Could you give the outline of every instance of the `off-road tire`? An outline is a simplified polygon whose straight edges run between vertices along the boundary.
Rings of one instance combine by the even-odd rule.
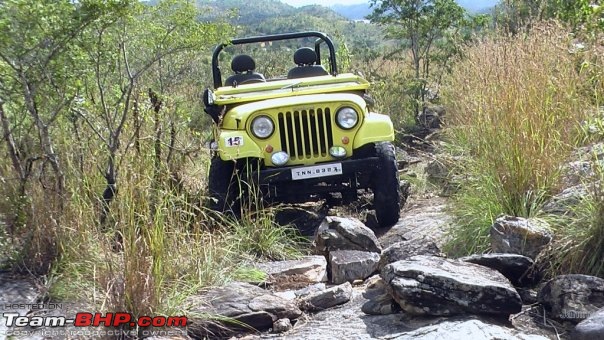
[[[235,162],[231,161],[225,161],[215,155],[211,160],[208,183],[209,195],[210,199],[208,204],[209,208],[215,211],[228,214],[234,216],[239,216],[240,212],[240,201],[238,198],[238,191],[239,186],[235,174]]]
[[[374,194],[374,207],[376,212],[376,216],[380,227],[389,227],[393,225],[398,221],[401,207],[401,196],[399,182],[397,165],[394,146],[389,142],[380,142],[375,144],[375,153],[379,160],[379,164],[380,168],[374,177],[372,190]]]

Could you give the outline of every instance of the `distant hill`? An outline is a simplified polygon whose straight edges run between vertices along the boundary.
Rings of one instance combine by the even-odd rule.
[[[351,5],[339,4],[334,5],[331,7],[334,11],[347,18],[353,20],[362,20],[373,11],[370,8],[370,3],[363,3],[361,4],[355,4]]]
[[[331,6],[334,11],[351,20],[361,20],[363,19],[372,12],[369,1],[367,3],[355,4],[350,5],[342,4],[338,4]],[[499,1],[497,0],[456,0],[458,4],[466,9],[469,13],[488,13]]]
[[[339,41],[345,42],[352,51],[360,49],[373,49],[378,48],[384,44],[382,30],[375,25],[361,22],[356,22],[332,9],[319,5],[310,5],[297,8],[283,3],[277,0],[258,0],[254,1],[242,0],[197,0],[197,5],[203,9],[204,16],[200,19],[211,21],[220,18],[228,20],[239,27],[239,36],[259,35],[313,30],[324,32]]]

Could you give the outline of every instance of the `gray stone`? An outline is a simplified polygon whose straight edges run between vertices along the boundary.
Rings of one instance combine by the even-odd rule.
[[[540,335],[529,335],[521,333],[513,329],[486,323],[482,321],[474,319],[469,320],[449,321],[441,322],[437,324],[423,327],[412,331],[398,334],[398,336],[390,339],[398,339],[402,340],[413,339],[431,340],[454,339],[464,340],[467,339],[477,340],[481,339],[490,340],[494,339],[501,340],[548,340],[548,338]]]
[[[505,215],[497,218],[490,230],[491,246],[494,253],[509,253],[520,254],[535,259],[544,247],[552,241],[552,234],[547,223],[540,220],[509,216]]]
[[[299,300],[299,305],[301,309],[309,311],[320,311],[326,309],[348,302],[352,295],[352,285],[347,281],[346,283],[321,291],[312,293],[304,297]]]
[[[426,178],[431,182],[437,184],[442,184],[446,183],[447,179],[449,176],[449,168],[440,160],[431,160],[426,166],[424,170],[426,174]]]
[[[560,215],[567,215],[571,216],[574,215],[573,209],[584,199],[590,194],[585,184],[580,184],[565,189],[561,192],[550,199],[543,205],[542,211],[549,214]]]
[[[417,115],[416,119],[420,126],[430,129],[438,128],[442,125],[442,120],[446,112],[445,108],[443,106],[435,105],[424,107],[422,111]]]
[[[378,253],[353,250],[337,250],[329,253],[331,272],[331,281],[336,284],[347,282],[352,282],[356,280],[363,280],[370,276],[377,270],[380,257]]]
[[[274,322],[273,325],[273,332],[278,333],[283,333],[288,331],[292,329],[292,325],[290,319],[284,318],[285,319],[280,319]]]
[[[524,305],[530,305],[534,304],[538,302],[538,291],[534,289],[524,288],[517,288],[517,292],[518,292],[521,298]]]
[[[576,326],[571,335],[571,338],[575,340],[583,340],[600,339],[604,339],[604,307],[582,321]]]
[[[302,313],[295,303],[284,299],[270,292],[256,286],[240,282],[232,282],[220,287],[214,288],[202,295],[190,297],[187,303],[192,315],[210,315],[222,317],[216,321],[211,321],[204,319],[189,318],[189,332],[194,336],[203,338],[211,334],[228,334],[232,331],[238,331],[247,329],[239,323],[243,323],[258,330],[265,330],[272,327],[274,321],[285,318],[292,319],[298,318]],[[232,319],[234,322],[225,321],[224,318]]]
[[[573,322],[579,322],[604,307],[604,279],[592,276],[575,274],[569,275],[561,275],[547,282],[539,292],[538,299],[548,313],[548,317],[559,320],[567,320]]]
[[[387,248],[382,252],[379,264],[379,269],[382,269],[386,265],[401,260],[405,260],[418,255],[443,256],[443,255],[437,245],[431,239],[426,239],[422,240],[404,240],[396,243]]]
[[[356,250],[380,253],[381,247],[373,231],[367,227],[360,221],[354,218],[346,218],[333,216],[329,216],[324,219],[316,233],[314,242],[315,250],[318,254],[327,255],[330,251],[337,250]]]
[[[460,258],[460,260],[488,267],[501,273],[515,285],[518,286],[535,283],[537,275],[532,270],[534,262],[531,258],[517,254],[491,253],[493,254],[478,254]]]
[[[384,267],[381,276],[388,285],[393,297],[405,312],[416,315],[433,315],[442,316],[469,313],[479,314],[506,315],[517,313],[521,310],[522,302],[519,295],[510,283],[501,273],[486,267],[460,261],[428,256],[417,256],[409,259],[395,262]]]
[[[272,262],[260,263],[255,266],[259,269],[263,271],[269,275],[272,280],[279,282],[291,282],[314,283],[327,281],[327,262],[324,256],[316,255],[318,256],[306,256],[299,260],[278,261]]]
[[[401,310],[398,305],[391,296],[388,291],[387,285],[379,275],[375,275],[367,280],[367,284],[365,292],[361,295],[368,300],[362,305],[361,309],[365,314],[374,315],[386,315],[395,313]]]
[[[298,229],[303,236],[313,236],[317,227],[326,216],[322,210],[323,206],[322,202],[307,202],[305,203],[286,205],[280,206],[275,212],[275,221],[280,225],[292,225]]]

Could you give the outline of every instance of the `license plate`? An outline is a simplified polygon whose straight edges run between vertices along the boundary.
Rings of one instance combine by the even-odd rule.
[[[342,174],[342,163],[332,163],[330,164],[320,165],[304,167],[295,168],[291,170],[293,180],[298,180],[330,176],[338,175]]]

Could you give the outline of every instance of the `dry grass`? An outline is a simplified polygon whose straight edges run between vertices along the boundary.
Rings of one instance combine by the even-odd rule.
[[[454,151],[467,157],[467,161],[462,164],[463,172],[470,175],[471,181],[457,198],[455,210],[460,218],[460,226],[451,248],[458,252],[484,250],[487,231],[495,216],[502,213],[528,217],[537,214],[543,201],[558,189],[560,167],[581,138],[580,124],[586,117],[589,107],[581,90],[584,79],[577,68],[576,56],[569,52],[570,38],[565,30],[554,25],[543,25],[526,34],[520,34],[513,37],[499,36],[488,38],[465,51],[465,58],[454,66],[453,72],[444,91],[449,114],[448,119],[448,135]]]

